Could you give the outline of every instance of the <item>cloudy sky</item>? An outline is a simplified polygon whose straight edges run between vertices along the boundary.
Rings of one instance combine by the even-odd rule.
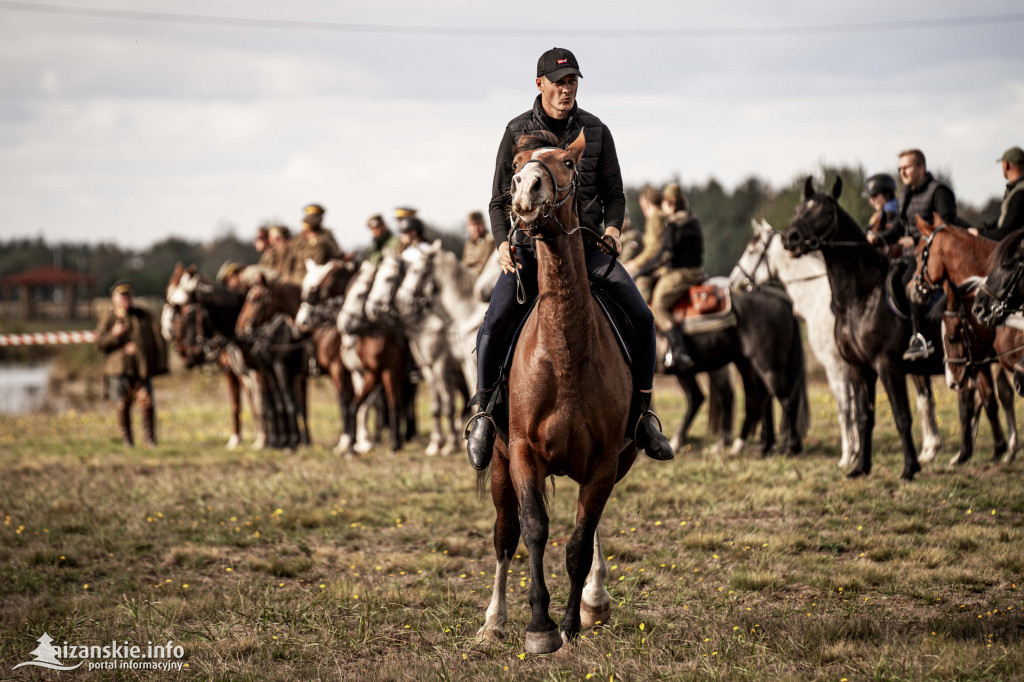
[[[676,173],[689,182],[715,177],[730,187],[753,174],[779,185],[823,162],[863,164],[869,172],[895,171],[897,151],[914,145],[926,151],[930,167],[951,175],[958,196],[975,204],[1002,193],[1002,179],[995,161],[1008,146],[1024,143],[1024,50],[1020,49],[1024,17],[1017,2],[779,2],[529,2],[293,0],[55,0],[51,3],[0,1],[0,238],[28,236],[79,242],[113,241],[140,248],[172,234],[201,241],[233,228],[244,237],[267,219],[298,225],[303,204],[319,201],[328,207],[327,222],[345,247],[367,243],[365,218],[404,204],[416,206],[427,221],[443,228],[457,229],[468,210],[486,208],[498,141],[508,120],[532,106],[536,57],[554,44],[574,50],[584,75],[577,101],[611,126],[627,184],[664,180]]]

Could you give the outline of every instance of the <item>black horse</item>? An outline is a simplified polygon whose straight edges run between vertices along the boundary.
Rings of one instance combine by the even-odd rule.
[[[887,292],[886,279],[889,274],[889,260],[869,244],[857,222],[837,203],[843,187],[838,176],[830,194],[816,193],[810,176],[805,183],[804,200],[796,207],[796,215],[784,232],[784,246],[797,256],[820,249],[824,257],[832,294],[832,305],[836,315],[835,333],[839,351],[850,367],[856,402],[859,445],[857,465],[848,475],[851,479],[871,473],[876,380],[880,377],[890,402],[904,451],[903,479],[910,481],[921,468],[911,434],[911,418],[906,382],[906,375],[921,375],[930,393],[930,376],[944,373],[943,354],[938,351],[925,360],[905,361],[902,356],[912,332],[909,318],[895,312]],[[940,349],[939,321],[931,321],[927,330],[921,330]],[[890,287],[900,296],[906,311],[906,295],[901,286]]]
[[[1024,252],[1024,228],[1009,234],[1002,240],[993,253],[990,265],[990,273],[975,299],[972,312],[982,323],[993,327],[1003,324],[1009,315],[1024,311]]]
[[[749,292],[733,292],[732,303],[737,321],[737,325],[716,331],[687,334],[687,348],[694,363],[693,367],[683,372],[675,372],[688,398],[688,413],[679,432],[685,432],[703,398],[694,380],[697,373],[708,371],[713,392],[731,399],[731,389],[728,385],[727,366],[731,363],[737,367],[743,383],[746,404],[745,415],[738,442],[734,446],[735,453],[759,424],[763,422],[761,446],[763,456],[769,453],[774,443],[774,429],[771,416],[771,396],[775,396],[782,405],[783,453],[796,454],[802,451],[802,442],[809,424],[804,357],[799,328],[790,300],[783,295],[765,290]],[[727,421],[732,412],[730,404],[724,407]]]

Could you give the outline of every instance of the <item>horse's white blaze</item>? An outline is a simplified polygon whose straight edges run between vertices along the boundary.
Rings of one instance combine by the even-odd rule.
[[[525,222],[531,222],[539,212],[541,204],[552,199],[548,188],[544,185],[543,181],[547,173],[540,164],[526,164],[514,175],[511,190],[511,204],[514,212]],[[536,205],[532,194],[532,187],[538,178],[541,182],[542,192],[536,198]],[[531,156],[532,161],[538,159],[544,154],[553,150],[555,148],[543,148],[534,151]]]
[[[306,300],[313,289],[321,284],[324,279],[333,266],[331,262],[326,263],[322,265],[318,265],[311,259],[306,259],[306,273],[304,276],[301,287],[301,295],[303,300]]]
[[[485,623],[477,632],[477,637],[482,639],[489,638],[496,639],[504,636],[504,629],[507,622],[507,604],[506,599],[508,571],[510,563],[509,558],[496,561],[495,576],[491,600],[486,612]]]
[[[307,327],[309,322],[311,307],[308,302],[303,301],[300,306],[295,318],[295,324],[300,330],[307,331]]]

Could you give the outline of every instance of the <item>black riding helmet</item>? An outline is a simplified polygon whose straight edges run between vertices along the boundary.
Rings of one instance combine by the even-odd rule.
[[[862,196],[868,198],[885,193],[891,196],[895,195],[897,187],[896,183],[893,177],[887,174],[881,173],[872,176],[866,179]]]

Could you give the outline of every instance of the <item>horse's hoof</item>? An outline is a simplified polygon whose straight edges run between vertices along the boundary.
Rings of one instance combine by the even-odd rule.
[[[237,434],[233,434],[229,439],[226,445],[226,449],[232,450],[237,449],[240,445],[240,439]]]
[[[852,470],[846,474],[846,478],[851,479],[855,479],[868,476],[870,474],[864,471],[858,467]]]
[[[506,635],[505,630],[500,626],[486,624],[480,628],[476,634],[477,641],[481,643],[496,643],[502,641]]]
[[[581,626],[586,629],[591,629],[601,625],[606,625],[610,618],[611,612],[610,603],[600,607],[592,607],[585,602],[581,602],[580,612],[581,618]]]
[[[681,439],[677,437],[673,437],[670,441],[670,446],[674,453],[678,453],[680,449],[681,445]]]
[[[563,644],[562,634],[556,629],[540,632],[526,632],[525,639],[525,649],[527,653],[540,654],[545,654],[554,652],[561,648]]]
[[[950,461],[950,466],[958,466],[964,464],[971,459],[971,455],[964,455],[961,451],[956,454]]]
[[[431,442],[425,450],[424,453],[427,456],[434,456],[438,454],[440,449],[436,442]]]
[[[734,441],[729,452],[729,454],[734,456],[740,454],[743,449],[745,445],[745,440],[737,438]]]

